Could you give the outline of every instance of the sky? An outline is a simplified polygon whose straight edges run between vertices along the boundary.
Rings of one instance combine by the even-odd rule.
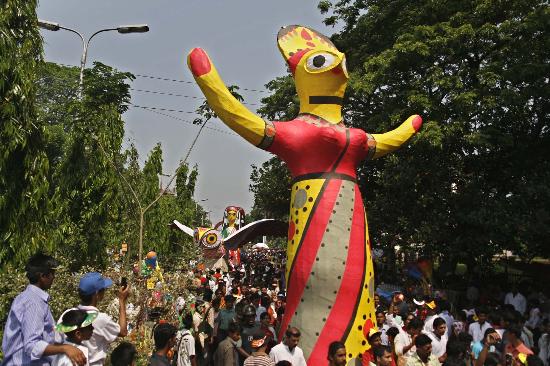
[[[276,35],[281,26],[293,24],[306,25],[330,36],[335,30],[322,24],[323,16],[317,9],[317,0],[105,0],[41,0],[37,11],[39,19],[56,22],[63,26],[77,30],[87,38],[97,30],[128,24],[149,24],[150,32],[140,34],[120,34],[115,31],[101,33],[92,39],[88,52],[87,67],[96,61],[139,75],[131,84],[133,105],[174,110],[156,113],[132,106],[124,115],[126,135],[125,146],[134,143],[139,151],[142,164],[153,147],[160,141],[164,155],[163,174],[172,174],[187,152],[199,128],[189,122],[196,118],[194,111],[202,102],[202,95],[186,65],[186,54],[194,47],[202,47],[207,51],[227,85],[236,84],[241,88],[239,92],[253,111],[259,107],[261,98],[268,95],[264,86],[270,80],[287,73],[286,65],[277,48]],[[230,130],[220,120],[211,120],[201,134],[188,159],[190,165],[197,164],[199,172],[195,198],[207,211],[211,211],[211,220],[215,222],[221,220],[224,208],[230,205],[237,205],[249,212],[253,204],[253,194],[249,191],[251,164],[260,165],[270,158],[270,154],[251,145]],[[45,60],[70,65],[79,65],[83,46],[77,35],[64,30],[54,31],[42,30]],[[177,81],[159,80],[163,78]]]

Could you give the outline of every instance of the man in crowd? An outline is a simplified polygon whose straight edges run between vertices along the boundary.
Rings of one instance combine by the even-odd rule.
[[[376,314],[375,312],[377,327],[378,329],[381,334],[381,344],[384,345],[388,345],[388,338],[386,333],[389,328],[390,328],[388,324],[386,322],[386,316],[385,312],[383,308],[380,307],[376,309]]]
[[[505,347],[505,354],[512,354],[513,357],[518,365],[521,363],[519,359],[519,354],[529,355],[533,355],[533,351],[524,344],[521,339],[521,329],[514,325],[507,329],[506,334],[507,343]]]
[[[86,358],[82,351],[71,345],[66,344],[58,345],[54,344],[55,329],[55,323],[48,304],[49,296],[46,291],[51,288],[55,275],[55,270],[58,266],[58,262],[53,257],[39,253],[30,258],[25,267],[26,275],[30,284],[13,300],[4,330],[2,345],[3,359],[2,365],[15,365],[19,366],[34,365],[50,365],[54,355],[64,354],[76,365],[82,366],[86,364]]]
[[[527,309],[527,301],[524,295],[519,292],[516,284],[514,284],[506,295],[504,301],[505,304],[509,304],[513,306],[515,310],[519,312],[522,315],[524,315]]]
[[[476,315],[478,319],[477,322],[470,324],[468,329],[469,333],[473,338],[473,342],[477,342],[482,340],[485,332],[488,329],[493,327],[486,321],[487,319],[488,311],[484,307],[480,307],[476,309]]]
[[[245,306],[243,310],[242,329],[241,333],[242,341],[242,349],[238,349],[244,357],[248,357],[253,351],[252,342],[253,335],[257,333],[261,330],[260,321],[255,321],[256,317],[256,310],[253,305],[250,304]]]
[[[228,335],[218,346],[215,352],[214,357],[214,366],[239,366],[239,353],[236,348],[240,347],[239,342],[241,339],[240,333],[240,329],[237,323],[233,322],[229,326],[228,331]]]
[[[177,333],[176,344],[175,352],[177,352],[177,366],[197,366],[197,360],[195,350],[195,339],[191,332],[194,326],[193,321],[193,317],[191,314],[187,314],[183,319],[182,324],[183,328]]]
[[[214,334],[216,338],[220,341],[226,338],[228,334],[229,324],[234,321],[235,321],[236,315],[234,307],[234,303],[235,299],[232,295],[225,295],[223,299],[225,303],[225,308],[221,309],[218,315],[214,329]]]
[[[291,327],[286,330],[285,334],[285,338],[283,342],[273,347],[269,355],[272,360],[276,363],[282,361],[286,361],[290,362],[294,366],[306,366],[306,362],[302,350],[298,345],[300,338],[301,334],[299,330],[295,327]]]
[[[81,302],[78,308],[85,311],[94,311],[98,312],[98,316],[93,323],[94,331],[91,339],[82,343],[89,349],[89,359],[88,361],[90,366],[99,366],[104,364],[110,345],[119,337],[125,337],[127,334],[126,303],[129,293],[129,286],[121,287],[118,292],[119,308],[119,316],[118,323],[113,320],[108,314],[99,311],[97,307],[104,297],[106,289],[112,286],[113,282],[109,279],[96,272],[92,272],[84,274],[80,280],[78,291]]]
[[[449,301],[445,300],[441,300],[438,305],[438,307],[440,311],[439,317],[443,318],[445,320],[447,328],[447,336],[450,336],[452,331],[452,326],[454,322],[454,318],[450,313],[450,305]]]
[[[406,366],[438,366],[441,364],[436,357],[432,353],[431,338],[424,334],[419,334],[415,339],[414,344],[415,342],[416,351],[412,356],[407,359]]]
[[[171,366],[168,357],[168,352],[173,348],[176,343],[176,338],[177,330],[172,324],[166,323],[161,323],[156,326],[153,336],[155,345],[155,351],[152,355],[149,361],[149,366]]]
[[[414,342],[417,337],[421,332],[423,328],[423,321],[416,317],[411,319],[406,326],[406,332],[400,332],[395,338],[395,352],[398,358],[398,364],[403,366],[406,362],[407,358],[411,357],[416,351]]]
[[[266,343],[268,346],[267,351],[269,352],[271,348],[274,344],[276,341],[277,337],[276,332],[272,325],[271,325],[269,316],[267,312],[265,312],[260,315],[260,327],[266,336]]]
[[[362,366],[368,366],[375,361],[374,349],[382,345],[381,336],[381,332],[374,329],[376,328],[371,328],[368,335],[367,340],[370,346],[368,350],[363,353],[362,358]]]
[[[266,338],[261,330],[257,330],[252,336],[251,345],[252,349],[251,355],[244,362],[244,366],[275,366],[275,363],[266,352]]]
[[[394,365],[394,361],[393,361],[391,348],[387,346],[382,345],[377,347],[376,346],[373,350],[374,360],[370,365],[383,366],[390,366]]]
[[[430,338],[432,342],[432,353],[441,363],[445,361],[446,355],[446,347],[448,339],[445,319],[438,317],[433,320],[433,330],[427,334]]]
[[[437,313],[437,309],[435,301],[431,300],[433,301],[426,302],[425,305],[426,313],[426,317],[424,321],[424,326],[423,331],[426,335],[427,334],[433,331],[433,321],[438,317]]]

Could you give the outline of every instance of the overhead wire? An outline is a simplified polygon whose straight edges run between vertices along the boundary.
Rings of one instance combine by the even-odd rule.
[[[172,96],[193,99],[202,100],[206,100],[206,98],[194,96],[185,95],[167,92],[158,91],[154,91],[142,89],[130,88],[130,90],[138,92],[148,93],[155,94]],[[255,103],[241,102],[242,104],[254,106],[258,106],[259,105]]]
[[[138,106],[131,103],[127,104],[131,107],[139,108],[142,109],[170,118],[198,127],[199,127],[199,125],[194,123],[191,121],[183,119],[182,118],[158,111],[149,107],[142,106]],[[204,127],[204,128],[221,133],[229,135],[238,136],[237,134],[213,127],[207,126]]]
[[[135,74],[130,71],[127,72],[129,72],[133,75],[137,77],[157,80],[173,82],[180,83],[196,85],[196,83],[197,82],[188,80],[180,79],[169,78],[158,76],[142,74]],[[239,87],[239,90],[242,90],[251,92],[262,93],[266,93],[267,91],[265,90],[250,88]],[[60,63],[55,63],[58,65],[68,67],[79,67],[79,66]]]
[[[197,112],[153,106],[143,106],[129,102],[126,104],[130,107],[148,111],[169,118],[195,126],[199,125],[188,120],[162,112],[167,112],[191,114],[197,114]],[[205,100],[205,98],[161,91],[154,91],[145,89],[129,88],[129,89],[134,91],[154,94],[181,97],[199,100]],[[194,84],[196,82],[182,80],[158,77],[150,75],[138,74],[134,74],[135,76],[166,81]],[[234,136],[237,136],[237,134],[213,127],[205,126],[204,128],[216,132]],[[242,88],[242,90],[257,92],[263,92],[265,91],[254,89]],[[77,67],[79,66],[57,63],[56,64],[67,67]],[[259,105],[254,103],[244,103],[242,104],[255,105]]]

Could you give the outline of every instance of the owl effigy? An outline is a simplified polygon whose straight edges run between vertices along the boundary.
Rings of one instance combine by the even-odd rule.
[[[300,102],[300,112],[294,120],[282,122],[266,121],[250,111],[231,95],[205,51],[199,48],[193,49],[188,56],[188,64],[198,85],[221,120],[250,143],[276,155],[286,163],[292,176],[286,271],[287,289],[287,302],[281,330],[293,325],[301,330],[302,336],[300,343],[309,365],[326,365],[328,345],[337,339],[346,345],[348,364],[361,364],[361,354],[368,349],[367,336],[376,323],[374,311],[374,276],[365,210],[356,177],[356,167],[366,161],[378,158],[397,149],[418,131],[422,124],[421,116],[413,115],[394,130],[381,134],[371,134],[359,129],[346,127],[341,113],[343,98],[348,78],[345,55],[338,51],[330,39],[307,27],[292,25],[281,29],[277,36],[278,46],[293,76]]]

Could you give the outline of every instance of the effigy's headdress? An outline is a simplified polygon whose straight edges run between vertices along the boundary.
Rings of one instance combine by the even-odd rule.
[[[288,65],[293,74],[297,65],[303,56],[311,51],[325,52],[330,57],[342,58],[343,54],[338,50],[329,38],[310,28],[298,25],[290,25],[281,28],[277,35],[277,41],[279,49],[288,64]],[[315,65],[312,59],[311,65],[307,68],[313,71],[319,64]],[[324,68],[322,71],[326,71]]]

